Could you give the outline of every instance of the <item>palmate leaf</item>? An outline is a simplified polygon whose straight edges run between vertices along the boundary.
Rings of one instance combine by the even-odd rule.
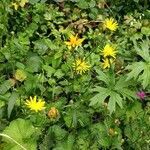
[[[141,44],[140,42],[140,47],[138,47],[136,42],[134,42],[134,47],[137,52],[137,54],[143,58],[146,62],[150,62],[150,58],[149,47],[149,42],[147,39],[145,42],[144,40]]]
[[[92,98],[91,99],[90,106],[97,104],[102,104],[106,98],[110,95],[110,90],[107,88],[99,87],[97,87],[92,90],[95,91],[100,92],[97,94]]]
[[[126,67],[127,70],[131,70],[130,74],[129,72],[128,75],[127,80],[129,80],[133,78],[136,80],[136,79],[141,82],[142,82],[143,89],[144,88],[146,88],[150,83],[150,61],[149,63],[147,62],[136,62]]]
[[[125,68],[128,70],[132,70],[131,71],[128,75],[127,80],[133,79],[131,78],[137,79],[138,75],[143,71],[145,63],[143,62],[136,62],[131,65],[129,65]]]
[[[96,71],[98,74],[97,79],[104,82],[106,85],[109,85],[110,81],[110,79],[102,70],[96,69]]]
[[[150,83],[150,61],[149,42],[147,39],[146,41],[145,41],[141,43],[140,44],[140,48],[139,45],[138,47],[136,42],[134,42],[134,47],[137,52],[138,55],[142,57],[143,60],[139,61],[140,62],[135,62],[130,65],[127,66],[126,69],[131,71],[129,72],[131,73],[128,73],[127,81],[128,80],[133,78],[136,79],[141,82],[142,82],[143,89],[144,88],[146,88]]]
[[[94,97],[90,99],[91,103],[90,101],[90,106],[102,104],[105,100],[108,96],[108,109],[110,112],[111,115],[116,109],[116,102],[120,107],[120,108],[124,107],[122,105],[122,98],[118,93],[114,91],[110,91],[110,89],[99,87],[98,89],[97,87],[97,91],[99,89],[98,93],[99,91],[99,93],[94,96]]]
[[[90,91],[95,92],[97,92],[97,94],[93,97],[90,99],[90,106],[98,105],[102,104],[107,98],[108,104],[108,109],[110,112],[111,115],[116,109],[116,105],[117,105],[121,108],[123,108],[123,98],[124,100],[128,98],[128,99],[132,99],[136,98],[135,92],[131,91],[128,87],[133,83],[131,83],[125,80],[126,79],[123,75],[123,77],[119,77],[119,79],[115,78],[115,76],[111,76],[114,78],[111,78],[111,79],[116,82],[111,82],[109,78],[110,76],[108,73],[107,75],[104,73],[98,73],[99,76],[96,78],[100,80],[100,81],[104,81],[106,84],[106,88],[100,86],[96,86],[95,88]],[[108,79],[106,82],[105,79]],[[102,76],[102,80],[101,78]]]
[[[116,104],[117,103],[120,107],[120,108],[124,107],[122,105],[122,99],[119,94],[115,92],[111,92],[108,104],[108,109],[110,112],[111,115],[114,110],[115,112]]]

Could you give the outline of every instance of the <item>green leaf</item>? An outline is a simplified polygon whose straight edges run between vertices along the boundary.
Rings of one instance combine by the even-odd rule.
[[[59,69],[55,72],[54,76],[55,76],[59,79],[63,77],[64,75],[64,74],[61,69]]]
[[[84,0],[79,0],[77,4],[78,7],[82,9],[87,9],[89,7],[88,2],[87,2]]]
[[[129,74],[128,72],[128,76],[126,80],[128,80],[133,79],[131,78],[137,79],[138,75],[142,72],[145,64],[144,62],[136,62],[131,65],[129,65],[125,68],[128,70],[132,70],[131,71]]]
[[[46,72],[47,73],[47,77],[51,77],[55,72],[55,69],[52,67],[47,65],[43,65],[43,67],[42,67]]]
[[[114,112],[116,109],[116,102],[120,107],[120,108],[124,107],[122,105],[122,99],[119,94],[118,94],[115,92],[111,92],[108,104],[108,109],[110,112],[111,115],[113,111]]]
[[[64,139],[65,135],[66,137],[67,132],[59,126],[58,125],[55,125],[51,126],[48,130],[48,134],[50,135],[54,135],[57,140],[60,141],[60,140]]]
[[[138,79],[138,81],[142,82],[143,89],[144,88],[146,88],[150,83],[150,63],[142,62],[136,62],[132,64],[125,69],[128,69],[132,71],[129,73],[128,74],[127,80],[134,78],[134,79]]]
[[[144,69],[143,67],[144,70],[142,74],[140,75],[139,76],[139,80],[143,81],[142,82],[142,85],[145,89],[150,83],[150,64],[145,64]]]
[[[136,50],[138,55],[139,55],[147,62],[149,62],[150,60],[149,47],[149,41],[145,41],[141,43],[139,48],[135,42],[134,43],[134,47]]]
[[[102,70],[96,69],[96,71],[98,74],[97,79],[104,82],[105,84],[109,85],[110,78],[109,80],[109,78]]]
[[[2,133],[7,135],[24,147],[28,150],[35,150],[37,149],[37,145],[36,141],[38,137],[38,133],[39,134],[37,129],[36,129],[32,126],[31,122],[23,119],[18,118],[18,119],[15,120],[11,122],[9,126],[4,129],[6,130],[2,131],[4,132]],[[12,141],[13,140],[8,140],[7,138],[3,137],[4,146],[3,150],[21,150],[19,145],[15,145],[17,144]]]
[[[91,101],[89,105],[92,106],[96,104],[100,104],[104,102],[104,100],[108,97],[110,93],[109,89],[100,87],[97,87],[92,90],[95,91],[100,92],[97,94],[92,98],[89,100]]]
[[[28,68],[27,69],[28,71],[33,72],[38,72],[41,66],[42,60],[41,62],[41,58],[39,56],[32,54],[34,55],[29,56],[27,63]]]
[[[145,35],[150,36],[150,28],[148,27],[142,27],[141,29],[141,33]]]
[[[3,82],[4,83],[0,85],[0,94],[2,95],[6,93],[13,85],[11,81],[12,80],[7,80]]]
[[[7,107],[8,114],[8,118],[10,118],[11,113],[14,107],[15,103],[19,96],[19,94],[15,92],[14,93],[13,92],[8,100],[8,109]]]

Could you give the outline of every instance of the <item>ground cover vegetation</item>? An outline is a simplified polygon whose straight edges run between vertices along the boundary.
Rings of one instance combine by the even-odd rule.
[[[0,103],[0,149],[3,150],[114,150],[149,150],[150,146],[150,4],[148,0],[45,0],[1,0],[0,3]]]

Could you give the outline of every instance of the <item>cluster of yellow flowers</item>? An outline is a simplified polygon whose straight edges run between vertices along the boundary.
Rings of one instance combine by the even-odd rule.
[[[106,46],[104,48],[102,54],[103,52],[103,62],[102,64],[104,69],[109,68],[110,68],[111,64],[113,63],[115,58],[116,58],[116,53],[115,48],[110,45],[111,44],[106,44]],[[85,58],[81,59],[82,58],[77,58],[73,64],[73,68],[77,74],[82,74],[84,73],[90,69],[90,65],[88,65],[88,64],[85,60]],[[71,35],[69,41],[65,42],[66,46],[67,45],[69,49],[77,47],[81,45],[84,40],[83,38],[78,38],[78,35],[72,36],[74,35]],[[103,25],[104,29],[108,29],[113,32],[114,31],[116,31],[118,27],[118,23],[112,18],[108,18],[104,20]]]
[[[73,68],[77,74],[82,74],[89,70],[90,69],[90,65],[88,65],[88,64],[85,60],[85,58],[81,59],[82,58],[77,58],[73,64]],[[69,49],[77,47],[81,45],[84,40],[84,38],[78,38],[78,35],[72,36],[74,35],[71,35],[69,41],[65,42],[65,43],[68,47]]]
[[[28,3],[28,0],[19,0],[21,1],[12,2],[12,4],[11,5],[15,8],[13,9],[18,10],[19,6],[22,7],[23,7],[27,4],[25,3]]]
[[[102,64],[104,69],[109,68],[110,68],[111,65],[114,61],[115,60],[117,51],[116,51],[114,47],[109,44],[106,44],[102,52],[103,56],[104,60],[103,58],[103,62]],[[108,18],[104,20],[103,25],[104,29],[109,29],[111,31],[116,31],[118,27],[118,23],[112,18]]]
[[[65,43],[68,47],[69,49],[77,47],[81,45],[84,40],[84,38],[80,38],[82,39],[78,38],[78,37],[77,33],[75,36],[71,35],[69,41],[65,42]]]
[[[111,64],[113,63],[115,58],[116,58],[116,54],[117,52],[114,47],[113,48],[110,44],[106,44],[102,52],[104,58],[103,61],[102,66],[103,64],[103,69],[110,68]]]
[[[106,44],[102,52],[103,56],[103,62],[102,64],[104,69],[109,68],[114,61],[115,60],[117,51],[116,51],[114,47],[109,44]],[[37,97],[35,96],[32,98],[31,96],[30,99],[25,101],[26,106],[31,110],[37,112],[45,109],[45,101],[42,99],[37,99]],[[73,64],[73,68],[77,74],[82,74],[89,70],[91,66],[85,61],[85,58],[77,58]],[[65,42],[69,49],[74,48],[75,48],[81,45],[84,40],[84,38],[78,38],[78,35],[72,36],[74,35],[71,35],[69,41]],[[106,28],[107,28],[112,31],[116,31],[116,30],[118,27],[118,23],[112,18],[108,19],[106,19],[103,24],[105,29]],[[56,119],[59,115],[59,114],[58,110],[54,107],[53,107],[49,110],[48,115],[48,117],[52,119]],[[21,0],[19,4],[15,3],[13,3],[14,8],[17,10],[19,6],[24,7],[24,5],[29,1],[27,0]],[[20,79],[19,77],[19,80],[24,80],[24,76]],[[19,74],[21,73],[19,72],[18,72]],[[17,76],[16,77],[17,79]]]

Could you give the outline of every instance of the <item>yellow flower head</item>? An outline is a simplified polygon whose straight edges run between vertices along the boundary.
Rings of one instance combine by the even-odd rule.
[[[69,41],[64,43],[68,46],[68,47],[70,50],[73,46],[73,48],[81,45],[84,40],[83,38],[79,39],[77,33],[76,36],[71,35]]]
[[[118,23],[112,18],[108,19],[108,18],[104,20],[104,24],[103,24],[105,29],[106,28],[107,28],[112,31],[116,31],[116,30],[118,27]]]
[[[19,5],[15,2],[10,4],[15,8],[13,9],[18,10]]]
[[[109,45],[111,44],[106,44],[104,48],[102,54],[103,52],[103,57],[106,58],[107,57],[111,57],[116,58],[116,55],[117,51],[115,51],[115,48],[111,46]]]
[[[45,101],[41,99],[40,98],[37,102],[37,97],[36,96],[32,97],[34,98],[30,97],[30,100],[26,100],[25,104],[26,104],[29,109],[34,111],[37,112],[45,109],[44,105],[45,107]]]
[[[103,69],[110,68],[110,67],[113,62],[113,60],[111,59],[105,58],[107,59],[104,59],[102,64],[103,68]]]
[[[86,60],[82,59],[78,58],[78,60],[77,58],[73,64],[73,67],[77,74],[81,74],[84,73],[90,69],[90,65],[86,64],[88,63],[84,61]]]
[[[24,7],[27,2],[28,4],[28,0],[21,0],[19,4],[21,7]]]
[[[55,107],[51,107],[51,108],[48,113],[48,117],[51,119],[57,119],[55,118],[59,117],[59,112]]]

